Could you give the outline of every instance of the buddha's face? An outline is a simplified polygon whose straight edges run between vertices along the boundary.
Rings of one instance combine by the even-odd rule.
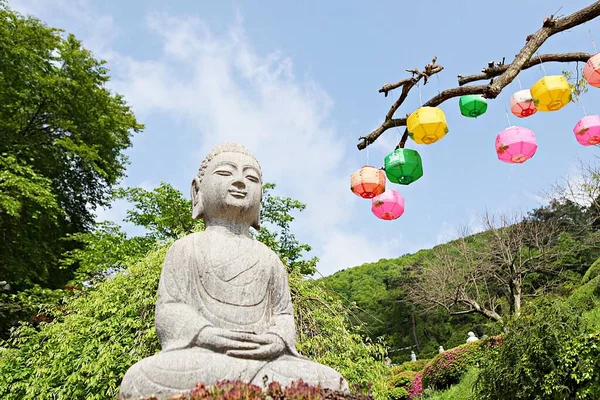
[[[212,159],[206,171],[201,185],[202,197],[205,218],[215,218],[239,220],[249,223],[256,214],[261,201],[262,193],[262,181],[259,167],[254,158],[244,154],[232,152],[225,152],[217,155]]]

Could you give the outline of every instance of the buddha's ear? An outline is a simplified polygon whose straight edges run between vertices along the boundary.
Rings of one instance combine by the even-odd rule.
[[[263,192],[261,187],[261,193],[260,202],[257,208],[256,207],[256,212],[253,218],[251,225],[251,227],[257,230],[257,231],[260,230],[260,223],[261,205],[263,197]]]
[[[192,219],[196,220],[203,218],[203,206],[202,197],[200,189],[200,182],[198,177],[194,177],[191,183],[191,189],[192,211]]]

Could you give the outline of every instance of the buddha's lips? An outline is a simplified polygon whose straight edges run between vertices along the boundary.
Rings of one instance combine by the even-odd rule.
[[[246,191],[232,190],[231,188],[228,192],[233,196],[237,198],[242,198],[246,197],[247,193]]]

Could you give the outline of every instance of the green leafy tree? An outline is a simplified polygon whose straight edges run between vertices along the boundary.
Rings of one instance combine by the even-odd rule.
[[[66,35],[60,30],[48,27],[34,17],[23,16],[10,9],[5,1],[0,0],[0,202],[0,235],[3,244],[0,248],[0,279],[8,281],[13,289],[20,290],[36,284],[53,287],[63,284],[70,276],[71,271],[59,269],[59,255],[71,247],[68,241],[59,240],[69,233],[82,232],[90,228],[95,207],[107,204],[111,188],[124,174],[126,159],[123,151],[131,146],[131,136],[142,129],[121,96],[111,93],[106,86],[109,76],[105,63],[94,58],[73,35]]]
[[[589,326],[582,314],[582,310],[563,300],[548,296],[528,305],[521,317],[509,322],[501,345],[483,361],[476,385],[476,391],[481,399],[597,399],[600,394],[600,337],[589,330]]]

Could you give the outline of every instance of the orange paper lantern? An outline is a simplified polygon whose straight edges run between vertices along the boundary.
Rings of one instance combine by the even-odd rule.
[[[360,169],[351,175],[351,191],[359,197],[367,199],[371,199],[385,191],[385,186],[386,176],[383,170],[370,166],[365,166]]]

